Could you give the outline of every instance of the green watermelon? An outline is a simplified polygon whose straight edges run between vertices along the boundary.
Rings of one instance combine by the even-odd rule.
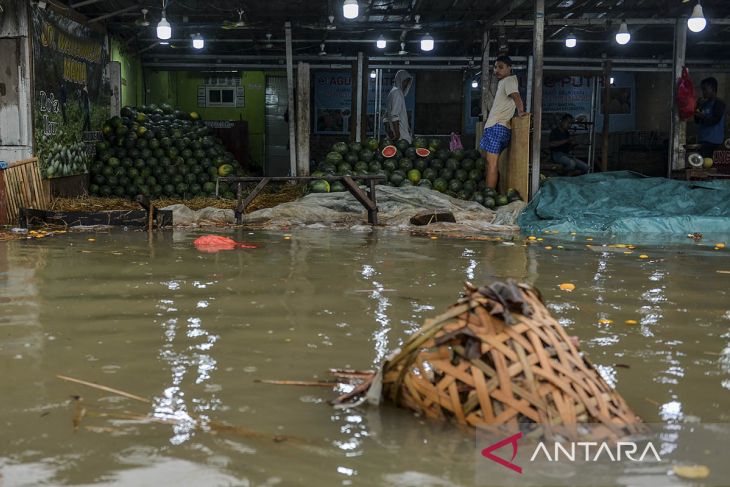
[[[449,190],[455,193],[457,193],[462,190],[462,182],[458,179],[454,178],[449,181]]]
[[[352,167],[349,163],[343,162],[337,166],[337,173],[341,175],[348,173],[352,171]]]
[[[368,168],[369,172],[376,174],[379,173],[382,169],[381,164],[377,161],[372,161],[371,163],[370,161]]]
[[[362,172],[367,173],[369,168],[368,163],[363,161],[358,161],[354,166],[354,168],[353,168],[355,172]]]
[[[484,198],[483,194],[479,192],[476,192],[472,194],[472,196],[471,200],[483,205],[484,205]]]
[[[409,147],[405,149],[404,153],[405,157],[411,160],[415,160],[417,156],[416,155],[416,151],[413,147]]]
[[[340,181],[335,181],[331,183],[330,184],[330,191],[328,192],[342,192],[347,191],[347,190],[344,184]]]
[[[426,148],[427,144],[426,140],[424,138],[420,137],[416,137],[413,141],[413,147],[414,147],[418,149]]]
[[[467,171],[469,171],[474,168],[475,163],[473,159],[465,158],[465,159],[461,161],[461,168]]]
[[[359,154],[359,159],[365,162],[369,163],[373,160],[374,156],[373,151],[370,151],[372,150],[366,148],[366,149],[361,150]]]
[[[453,158],[454,158],[458,161],[462,161],[465,157],[465,153],[463,149],[459,149],[453,152]]]
[[[495,199],[497,206],[503,206],[508,204],[509,203],[509,199],[506,195],[502,195],[500,194]]]
[[[444,166],[443,162],[439,159],[432,159],[429,163],[429,167],[432,168],[437,171],[437,172],[441,170]]]
[[[352,165],[353,165],[358,162],[359,158],[359,154],[351,152],[347,153],[344,157],[344,162],[346,162]]]
[[[454,178],[454,173],[453,169],[445,168],[440,171],[439,176],[441,178],[447,180],[445,181],[449,181]]]
[[[405,159],[401,159],[399,163],[398,168],[406,172],[410,171],[413,167],[413,163],[410,159],[404,158]]]
[[[327,154],[325,158],[325,162],[332,164],[337,165],[343,162],[343,157],[341,153],[339,152],[332,151]]]
[[[409,147],[410,145],[406,140],[402,139],[400,139],[395,144],[398,150],[402,152],[406,151]]]
[[[421,172],[417,169],[412,169],[408,171],[407,176],[408,180],[410,180],[414,185],[419,183],[421,179]]]
[[[342,155],[345,155],[348,151],[348,146],[346,142],[337,142],[332,146],[331,150],[332,152],[336,152]]]
[[[398,186],[405,180],[405,177],[401,171],[396,171],[392,173],[390,177],[390,181],[393,185]]]
[[[330,186],[328,182],[324,180],[321,179],[310,182],[309,187],[309,192],[314,193],[326,193],[330,192]]]
[[[453,157],[446,160],[445,167],[454,171],[455,171],[460,168],[459,162]]]
[[[443,193],[448,189],[448,181],[442,178],[438,178],[434,180],[433,185],[433,189]]]
[[[430,189],[431,189],[434,187],[429,179],[421,179],[418,184],[419,187],[426,187]]]
[[[428,167],[427,161],[424,159],[418,159],[414,162],[413,166],[416,170],[417,169],[422,172]]]
[[[434,169],[429,167],[422,171],[422,177],[423,179],[427,179],[432,181],[436,179],[438,175],[437,171]]]
[[[371,138],[369,138],[366,144],[368,148],[369,149],[374,152],[377,152],[379,148],[379,144],[377,139]]]
[[[361,144],[357,142],[352,142],[348,145],[348,149],[350,151],[348,152],[359,153],[362,148]]]
[[[224,164],[218,168],[218,175],[223,177],[228,176],[230,175],[233,170],[233,167],[229,164]]]
[[[466,170],[459,168],[461,169],[457,169],[454,173],[454,177],[462,182],[466,181],[468,178],[468,174]]]
[[[387,171],[393,172],[397,169],[397,165],[395,160],[391,159],[386,159],[382,164],[382,168],[386,170]]]
[[[410,180],[406,179],[404,179],[399,185],[399,187],[402,187],[413,186],[413,184]]]

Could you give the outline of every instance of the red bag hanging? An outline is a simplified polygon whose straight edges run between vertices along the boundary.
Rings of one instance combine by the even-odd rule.
[[[695,92],[693,82],[686,67],[683,67],[682,74],[678,82],[677,101],[680,119],[684,120],[690,118],[694,115],[696,108],[696,103]]]

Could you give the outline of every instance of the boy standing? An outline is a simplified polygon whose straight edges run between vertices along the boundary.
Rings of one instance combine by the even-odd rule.
[[[502,55],[497,58],[494,67],[494,74],[499,80],[494,100],[488,117],[480,144],[480,152],[487,162],[487,177],[486,183],[489,188],[496,189],[498,176],[498,159],[501,152],[509,145],[511,137],[510,121],[513,117],[516,108],[519,117],[525,116],[524,105],[518,90],[517,76],[511,74],[512,61],[508,56]]]

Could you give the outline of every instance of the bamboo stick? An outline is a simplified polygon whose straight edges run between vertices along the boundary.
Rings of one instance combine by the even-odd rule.
[[[142,402],[147,403],[152,403],[149,399],[139,396],[117,389],[86,381],[62,375],[57,375],[56,377],[62,380],[76,383],[107,392],[115,394]]]

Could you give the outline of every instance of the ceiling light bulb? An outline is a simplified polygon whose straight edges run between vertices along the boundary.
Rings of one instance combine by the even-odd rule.
[[[386,42],[385,38],[381,35],[377,40],[376,44],[377,48],[382,49],[386,48]]]
[[[427,33],[421,40],[420,44],[421,46],[421,50],[426,51],[432,51],[434,48],[434,39]]]
[[[370,78],[374,79],[378,76],[377,75],[375,71],[371,71],[370,76]]]
[[[610,85],[614,85],[615,83],[615,79],[614,77],[610,77],[609,82]]]
[[[356,18],[359,14],[359,6],[357,0],[344,0],[343,7],[343,16],[347,19],[352,19]]]
[[[172,32],[170,23],[169,23],[166,18],[164,10],[162,13],[162,17],[157,26],[156,30],[158,38],[164,40],[170,39]]]
[[[478,82],[477,80],[473,80],[471,84],[471,87],[474,88],[478,88]]]
[[[193,35],[193,39],[192,44],[195,49],[203,49],[205,44],[205,42],[203,38],[200,34]]]
[[[702,31],[707,26],[707,22],[704,16],[702,7],[698,0],[698,2],[694,8],[690,17],[688,20],[688,26],[689,30],[696,33]]]
[[[565,42],[565,46],[569,48],[575,48],[577,44],[577,40],[574,34],[572,33],[571,33],[566,37]]]
[[[623,45],[627,44],[631,40],[631,35],[628,30],[626,22],[621,22],[619,30],[615,35],[615,39],[618,44]]]

